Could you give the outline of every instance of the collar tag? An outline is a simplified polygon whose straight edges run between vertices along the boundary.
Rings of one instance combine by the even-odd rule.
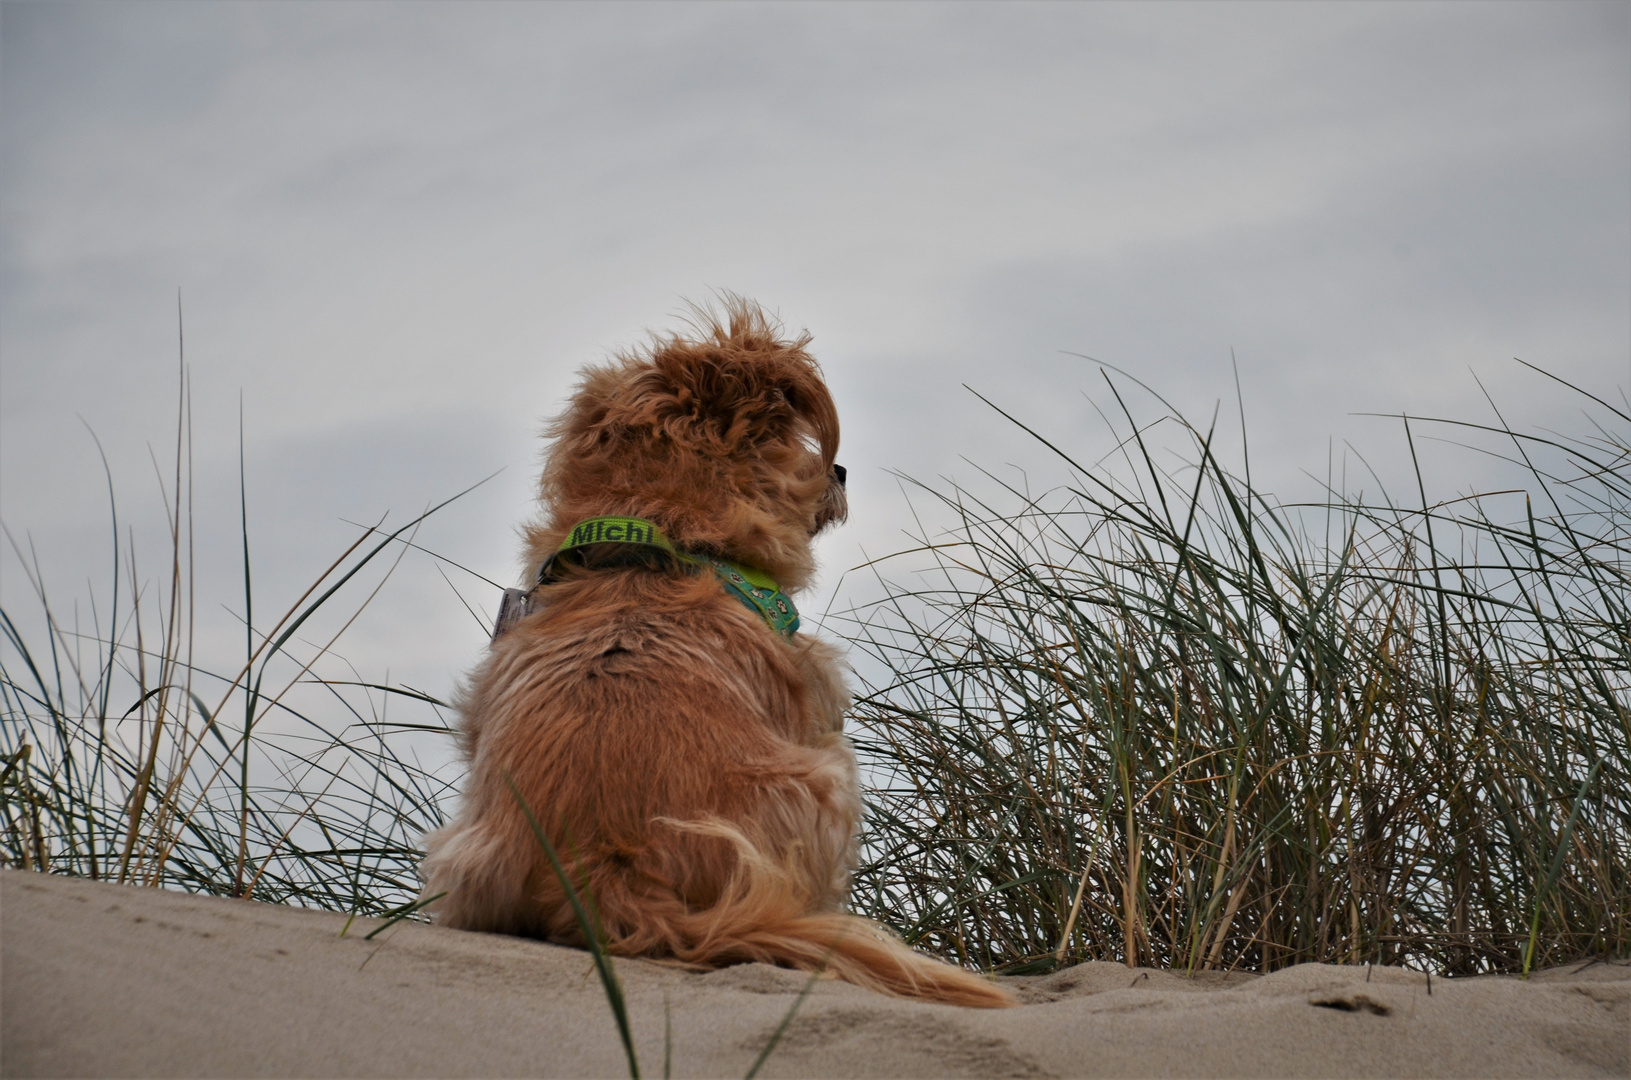
[[[495,641],[524,618],[535,610],[531,593],[515,588],[509,588],[504,591],[499,612],[495,620],[491,640]]]

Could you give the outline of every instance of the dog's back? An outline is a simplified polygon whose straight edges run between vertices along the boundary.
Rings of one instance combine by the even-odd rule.
[[[594,571],[551,587],[545,606],[499,640],[473,676],[464,702],[471,768],[460,816],[430,841],[427,893],[448,892],[437,905],[439,919],[449,925],[570,940],[578,936],[574,917],[504,778],[509,774],[594,896],[610,938],[629,941],[629,953],[684,951],[684,933],[669,933],[651,916],[712,909],[723,897],[739,860],[731,829],[774,865],[790,862],[790,882],[808,883],[800,907],[834,907],[842,896],[849,841],[856,817],[852,759],[830,722],[810,709],[812,681],[836,682],[828,651],[812,641],[789,649],[710,580],[633,570]],[[842,687],[827,685],[823,697],[838,697]]]

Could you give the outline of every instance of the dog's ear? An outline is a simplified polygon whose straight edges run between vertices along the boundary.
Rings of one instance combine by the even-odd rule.
[[[812,448],[820,454],[824,472],[833,469],[839,442],[839,423],[835,404],[814,360],[801,355],[806,362],[782,373],[779,389],[802,430],[801,434],[814,441]]]

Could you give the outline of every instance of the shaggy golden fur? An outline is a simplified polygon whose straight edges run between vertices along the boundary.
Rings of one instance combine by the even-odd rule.
[[[511,776],[578,881],[592,894],[612,953],[662,957],[705,968],[753,960],[830,972],[889,994],[988,1008],[1014,1004],[1004,991],[974,974],[913,952],[875,923],[842,911],[860,806],[855,761],[840,728],[849,699],[837,650],[805,632],[782,638],[709,575],[622,562],[574,567],[533,594],[534,610],[497,639],[472,675],[459,703],[469,776],[456,819],[427,839],[424,895],[446,894],[433,908],[443,925],[582,943],[573,912],[504,777]],[[683,551],[723,558],[768,572],[789,594],[808,583],[813,571],[811,537],[845,516],[837,414],[804,337],[783,341],[758,307],[732,296],[723,320],[699,311],[695,336],[658,338],[645,350],[587,370],[568,408],[552,424],[541,485],[542,516],[526,535],[532,575],[581,519],[612,514],[650,519]]]

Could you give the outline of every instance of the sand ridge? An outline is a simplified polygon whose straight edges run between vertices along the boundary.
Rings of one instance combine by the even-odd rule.
[[[628,1072],[616,1029],[587,953],[534,941],[402,923],[367,941],[378,920],[356,920],[343,938],[344,915],[0,870],[0,1076],[625,1076]],[[1305,965],[1265,976],[1205,974],[1197,978],[1094,962],[1041,977],[1005,979],[1026,1004],[1010,1011],[969,1010],[888,999],[830,979],[818,982],[763,1071],[762,1076],[1631,1076],[1631,964],[1600,962],[1540,973],[1526,982],[1505,976],[1431,981],[1413,970]],[[618,960],[644,1074],[662,1076],[665,1001],[676,1076],[741,1076],[807,982],[801,973],[755,964],[696,974],[646,960]]]

